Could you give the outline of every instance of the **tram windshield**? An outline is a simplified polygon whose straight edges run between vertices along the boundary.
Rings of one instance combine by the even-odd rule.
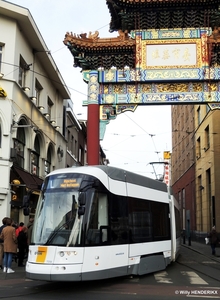
[[[78,174],[58,174],[47,178],[43,186],[38,202],[32,236],[31,244],[51,245],[72,246],[79,244],[81,225],[81,219],[78,213],[79,206],[78,203],[79,189],[82,182],[82,175]]]

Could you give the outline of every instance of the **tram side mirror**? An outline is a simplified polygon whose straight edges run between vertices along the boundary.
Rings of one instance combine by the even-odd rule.
[[[80,206],[84,206],[86,203],[86,193],[85,192],[81,192],[78,199],[78,202]]]
[[[85,206],[80,206],[78,209],[78,215],[80,216],[85,214]]]
[[[80,216],[85,214],[85,210],[86,198],[86,194],[85,192],[81,192],[78,199],[79,206],[78,209],[78,215]]]

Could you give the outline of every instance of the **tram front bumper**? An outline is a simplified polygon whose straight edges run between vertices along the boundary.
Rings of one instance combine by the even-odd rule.
[[[82,279],[82,264],[70,264],[66,265],[56,264],[44,264],[26,262],[26,277],[33,280],[52,281],[81,281]]]

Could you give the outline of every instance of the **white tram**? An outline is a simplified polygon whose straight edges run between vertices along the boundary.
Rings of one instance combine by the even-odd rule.
[[[95,280],[128,275],[141,275],[165,269],[177,256],[180,245],[180,233],[178,207],[167,189],[167,184],[117,168],[106,166],[86,166],[62,169],[51,172],[46,178],[42,187],[36,212],[31,244],[29,248],[28,260],[26,264],[26,276],[31,279],[51,281],[74,281]]]

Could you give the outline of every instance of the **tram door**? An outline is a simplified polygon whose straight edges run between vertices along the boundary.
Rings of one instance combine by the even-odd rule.
[[[108,201],[107,194],[101,193],[96,192],[93,199],[90,209],[90,216],[88,222],[89,223],[87,232],[85,252],[82,273],[82,280],[101,279],[117,276],[114,272],[118,272],[118,267],[123,264],[127,265],[127,253],[123,250],[120,249],[120,245],[112,245],[109,243],[110,239],[109,235],[110,233],[109,227],[108,212]],[[120,256],[123,256],[125,261],[123,263]],[[122,244],[123,248],[127,248],[129,247]]]

